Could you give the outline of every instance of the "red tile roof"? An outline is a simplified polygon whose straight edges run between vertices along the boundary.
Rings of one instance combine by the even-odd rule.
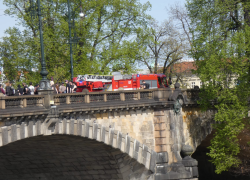
[[[196,70],[197,68],[195,66],[194,61],[190,61],[192,62],[180,62],[175,64],[171,67],[172,73],[190,73],[193,71],[191,70]],[[162,72],[162,68],[158,70],[159,73]],[[170,73],[170,68],[168,68],[167,72]]]
[[[177,73],[190,72],[193,70],[194,70],[198,69],[195,67],[194,61],[190,62],[183,62],[177,63],[173,65],[173,72]]]

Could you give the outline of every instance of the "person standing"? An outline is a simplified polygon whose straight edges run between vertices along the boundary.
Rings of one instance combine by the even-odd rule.
[[[22,83],[23,87],[23,95],[28,95],[29,91],[28,93],[28,88],[25,83]]]
[[[37,84],[34,89],[34,94],[36,94],[37,96],[38,92],[39,84]]]
[[[143,80],[142,82],[144,87],[144,89],[149,89],[149,84],[147,83]]]
[[[52,89],[54,92],[52,93],[57,94],[58,94],[58,92],[55,86],[54,81],[50,81],[50,85]]]
[[[65,88],[64,83],[63,81],[59,88],[59,93],[66,93],[66,86]]]
[[[66,86],[66,93],[71,93],[71,88],[69,83],[68,80],[65,80]]]
[[[15,91],[12,85],[12,82],[8,82],[10,83],[7,83],[6,90],[6,95],[9,96],[14,96],[15,92]]]
[[[34,90],[35,92],[34,85],[33,87],[32,82],[28,83],[31,85],[28,87],[30,95],[34,95]]]
[[[23,95],[23,89],[20,84],[19,86],[18,84],[18,89],[20,94],[18,95]]]
[[[59,92],[59,84],[57,83],[56,82],[55,87],[57,91],[58,94]]]
[[[71,81],[69,83],[70,89],[70,93],[73,93],[73,85]]]
[[[5,95],[6,95],[5,91],[2,87],[2,84],[0,84],[0,93],[4,94]]]
[[[72,93],[76,93],[77,87],[75,82],[73,82],[72,85]]]
[[[23,90],[20,85],[20,83],[17,87],[17,88],[15,92],[15,96],[18,96],[23,94]]]

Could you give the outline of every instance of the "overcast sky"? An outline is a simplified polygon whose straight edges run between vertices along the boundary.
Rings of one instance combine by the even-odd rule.
[[[150,15],[158,21],[161,22],[168,18],[168,15],[167,8],[174,5],[176,3],[183,4],[183,6],[186,0],[140,0],[141,3],[145,3],[148,1],[151,3],[152,7],[151,11],[148,12]],[[7,16],[4,15],[4,11],[6,8],[7,7],[3,5],[3,0],[0,0],[0,38],[4,36],[4,32],[7,28],[15,26],[16,23],[15,18],[14,18]]]

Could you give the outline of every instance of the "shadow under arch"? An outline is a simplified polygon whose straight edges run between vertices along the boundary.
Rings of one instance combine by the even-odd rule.
[[[156,165],[157,153],[151,150],[146,146],[142,144],[138,141],[111,128],[104,127],[99,124],[94,124],[86,122],[82,120],[66,120],[56,121],[53,126],[48,127],[46,123],[41,121],[25,123],[18,125],[15,124],[7,127],[0,128],[0,167],[5,168],[1,170],[0,179],[50,179],[123,179],[153,179],[153,175]]]

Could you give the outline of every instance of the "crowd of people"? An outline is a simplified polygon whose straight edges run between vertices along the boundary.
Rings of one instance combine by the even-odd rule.
[[[29,83],[29,86],[24,83],[22,83],[22,88],[20,84],[18,84],[16,90],[13,86],[13,84],[12,82],[8,82],[6,83],[4,88],[2,84],[0,84],[0,93],[1,93],[6,96],[10,96],[29,95],[34,95],[38,94],[39,86],[39,84],[36,84],[34,87],[32,82]],[[70,82],[67,80],[65,80],[65,84],[63,81],[61,84],[57,83],[55,85],[54,81],[50,81],[50,85],[52,89],[54,94],[65,93],[75,93],[77,88],[76,84],[74,82]]]
[[[59,83],[54,84],[54,82],[52,81],[50,81],[50,84],[52,88],[53,91],[54,89],[54,94],[65,93],[75,93],[77,88],[77,87],[75,82],[71,82],[67,80],[65,80],[65,84],[63,81],[59,86]]]
[[[13,86],[13,83],[11,82],[7,82],[5,85],[5,89],[1,83],[0,86],[0,93],[1,93],[6,96],[10,96],[29,95],[37,95],[38,93],[39,88],[39,84],[36,84],[34,87],[31,81],[29,84],[29,86],[24,83],[22,83],[22,88],[20,84],[18,84],[16,90]],[[59,84],[60,83],[54,83],[54,81],[50,81],[50,85],[52,89],[54,94],[65,93],[75,93],[77,89],[76,83],[74,82],[69,82],[68,80],[64,80],[66,81]],[[143,80],[141,86],[140,84],[140,89],[149,89],[150,87],[150,85]]]

